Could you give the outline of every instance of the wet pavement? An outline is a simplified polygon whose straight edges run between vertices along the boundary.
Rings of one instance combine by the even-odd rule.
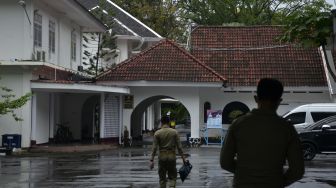
[[[109,187],[122,188],[126,187],[139,188],[146,188],[158,187],[157,163],[154,170],[149,170],[148,164],[150,149],[136,148],[129,149],[117,149],[93,153],[68,153],[56,155],[46,155],[39,157],[20,157],[14,156],[0,157],[0,188],[11,188],[60,187],[64,188],[75,187]],[[193,165],[193,169],[187,180],[183,184],[180,179],[177,182],[177,187],[190,188],[203,188],[207,187],[224,188],[231,187],[232,179],[232,174],[220,169],[218,162],[220,147],[215,148],[198,148],[186,149],[186,152],[190,154],[189,159]],[[313,161],[306,163],[306,173],[304,178],[298,182],[290,186],[290,188],[329,188],[336,187],[336,155],[321,155],[316,157]],[[177,160],[177,167],[181,167],[181,160]]]

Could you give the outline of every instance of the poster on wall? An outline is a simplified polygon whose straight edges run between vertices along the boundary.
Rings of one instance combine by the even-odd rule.
[[[222,111],[220,110],[207,110],[207,128],[220,128],[221,130],[222,126]]]
[[[134,99],[133,95],[124,95],[124,108],[127,109],[132,109],[133,107],[133,103]]]

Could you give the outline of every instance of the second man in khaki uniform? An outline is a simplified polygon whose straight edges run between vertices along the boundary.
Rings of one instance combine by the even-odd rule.
[[[168,172],[169,187],[175,187],[176,185],[177,172],[176,165],[176,148],[184,163],[186,158],[183,157],[183,153],[181,144],[178,133],[175,129],[170,128],[169,123],[169,117],[165,116],[161,118],[161,125],[162,123],[161,129],[155,132],[151,157],[150,164],[151,170],[154,166],[154,158],[157,151],[159,149],[158,165],[159,169],[158,170],[160,181],[160,188],[166,188],[167,180],[167,174]]]

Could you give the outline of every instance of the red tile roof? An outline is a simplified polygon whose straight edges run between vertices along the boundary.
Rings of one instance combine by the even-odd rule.
[[[282,44],[276,40],[281,34],[282,27],[278,26],[263,26],[241,27],[224,27],[199,26],[192,31],[191,38],[191,52],[195,57],[209,66],[228,79],[228,85],[237,86],[255,86],[258,80],[263,77],[272,77],[281,80],[285,86],[326,86],[327,84],[321,56],[318,49],[305,49],[289,44]]]
[[[73,71],[69,70],[64,70],[59,68],[55,68],[47,66],[40,66],[40,67],[34,70],[33,73],[34,76],[37,77],[37,80],[48,80],[52,81],[56,83],[60,82],[77,81],[90,81],[91,79],[90,77],[82,75]]]
[[[185,50],[173,42],[165,39],[155,45],[135,56],[127,60],[110,70],[101,75],[96,79],[99,81],[136,81],[140,80],[153,81],[170,81],[193,82],[222,82],[227,80],[224,77],[215,72],[214,70],[198,60]]]

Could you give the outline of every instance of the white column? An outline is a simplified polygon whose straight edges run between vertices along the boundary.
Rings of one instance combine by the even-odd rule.
[[[105,112],[104,108],[105,94],[106,93],[101,93],[100,98],[100,138],[104,138],[104,110]]]
[[[31,100],[29,100],[22,108],[22,119],[23,119],[21,131],[21,136],[22,138],[21,143],[21,147],[30,147],[32,123],[32,105]],[[24,94],[33,92],[31,91],[30,82],[32,75],[31,77],[31,72],[24,72],[23,74],[22,81],[23,85],[22,86],[22,93]]]
[[[50,113],[49,126],[50,124],[49,129],[49,138],[54,138],[54,134],[55,120],[55,95],[56,94],[52,93],[51,92],[49,100],[50,102],[49,106],[50,108]]]
[[[30,140],[35,140],[36,142],[36,115],[37,107],[36,102],[37,104],[37,98],[36,93],[33,93],[33,95],[31,99],[31,111],[32,115],[30,116],[32,116],[31,123],[31,136]]]
[[[141,130],[141,131],[145,129],[146,123],[146,119],[147,117],[146,116],[147,108],[143,114],[143,126]]]
[[[120,111],[120,115],[119,119],[120,123],[119,126],[120,124],[119,131],[119,143],[120,145],[122,141],[121,140],[121,136],[124,129],[123,122],[123,96],[121,95],[119,95],[120,100],[119,101],[120,105],[119,108]]]

